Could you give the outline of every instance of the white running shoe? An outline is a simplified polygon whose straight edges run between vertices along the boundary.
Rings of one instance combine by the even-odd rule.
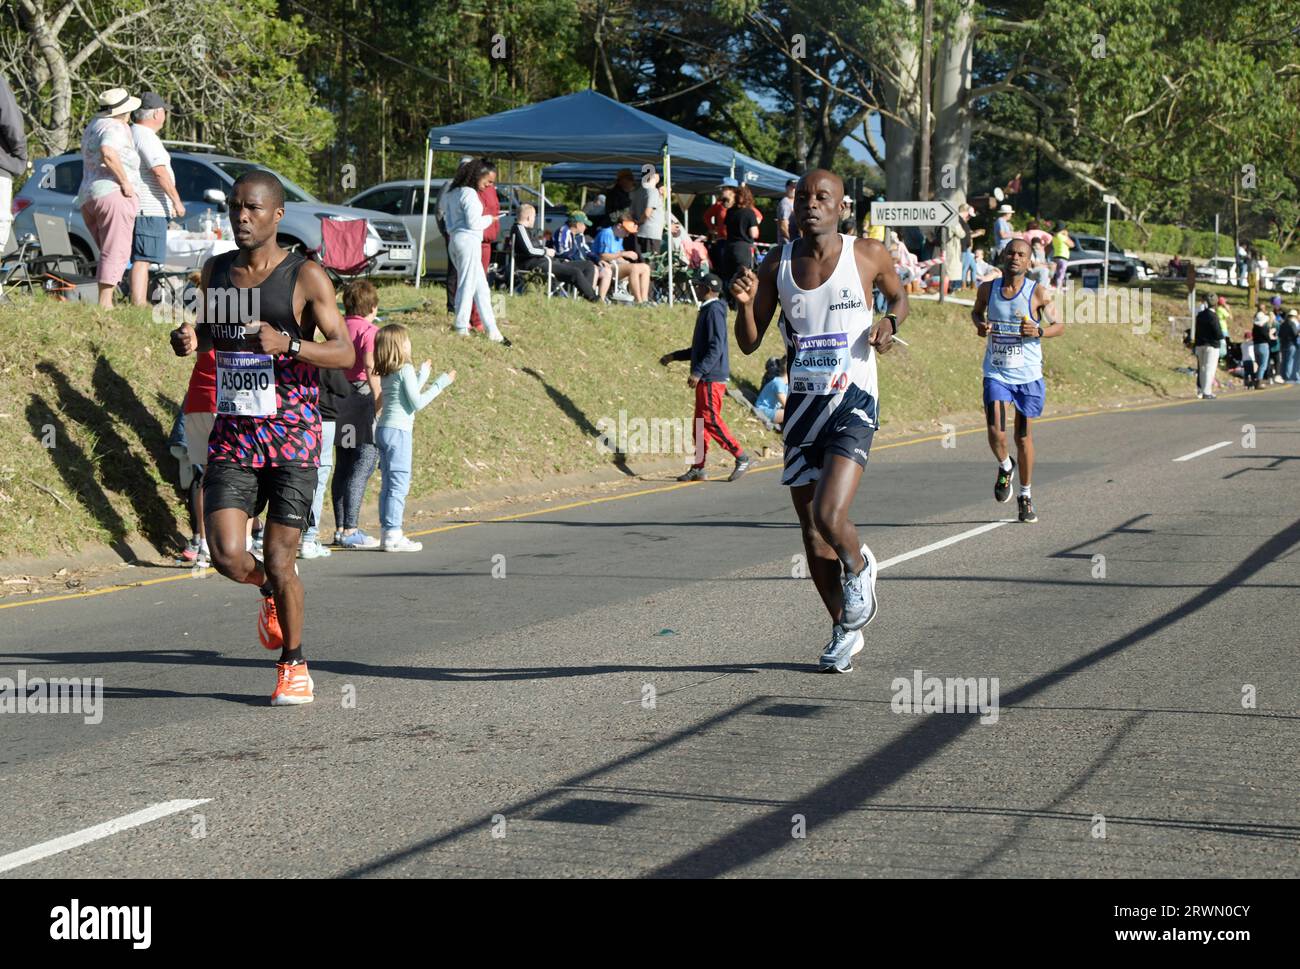
[[[314,540],[310,541],[305,540],[300,543],[300,547],[298,553],[298,557],[304,559],[314,559],[323,557],[327,557],[331,555],[330,549],[318,541]]]
[[[866,563],[862,573],[855,575],[844,568],[842,576],[843,604],[842,625],[848,630],[859,630],[871,622],[878,610],[875,589],[877,570],[876,561],[869,547],[863,543],[860,549]]]
[[[422,543],[412,541],[399,531],[385,533],[382,548],[384,552],[417,552],[422,550]]]
[[[819,671],[844,673],[853,672],[852,657],[864,648],[864,638],[860,630],[848,630],[837,623],[833,628],[831,640],[821,655],[819,662]]]

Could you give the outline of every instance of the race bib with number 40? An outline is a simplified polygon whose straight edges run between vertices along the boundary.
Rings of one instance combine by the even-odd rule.
[[[250,417],[267,417],[277,413],[273,356],[248,352],[218,352],[216,354],[217,378],[217,414]]]
[[[840,393],[848,387],[851,362],[850,345],[847,333],[822,333],[797,336],[797,346],[790,372],[790,388],[793,393],[827,395]]]

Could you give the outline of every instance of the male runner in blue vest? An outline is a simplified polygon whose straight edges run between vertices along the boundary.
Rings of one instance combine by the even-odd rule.
[[[1018,501],[1019,522],[1030,523],[1038,521],[1032,501],[1031,488],[1034,450],[1029,421],[1042,415],[1046,390],[1043,378],[1041,340],[1061,334],[1065,324],[1056,320],[1050,288],[1025,279],[1031,260],[1031,247],[1025,240],[1013,239],[1002,252],[1003,277],[980,284],[971,316],[978,335],[988,339],[983,365],[983,397],[989,445],[999,465],[993,495],[998,502],[1008,502],[1017,462],[1009,457],[1005,431],[1006,403],[1014,403],[1016,410],[1014,429],[1021,486]],[[1042,326],[1045,315],[1048,326]]]

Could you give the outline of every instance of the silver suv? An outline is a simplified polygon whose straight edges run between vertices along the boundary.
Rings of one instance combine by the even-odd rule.
[[[411,276],[414,271],[414,244],[402,222],[381,212],[320,202],[304,189],[274,171],[256,163],[207,151],[169,150],[179,194],[186,207],[186,217],[181,222],[185,228],[197,229],[206,212],[217,215],[236,178],[253,168],[272,171],[283,184],[286,195],[285,213],[280,223],[278,241],[283,247],[310,251],[319,248],[321,241],[320,220],[324,215],[367,220],[370,239],[366,252],[378,252],[373,275],[389,277]],[[79,153],[70,153],[33,162],[33,174],[14,197],[12,207],[15,218],[13,230],[16,240],[33,231],[32,213],[39,212],[64,218],[73,245],[90,263],[98,259],[98,250],[73,199],[81,183],[83,164]]]

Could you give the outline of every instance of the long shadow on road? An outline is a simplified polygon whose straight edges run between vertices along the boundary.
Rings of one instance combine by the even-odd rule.
[[[874,797],[960,739],[980,721],[978,716],[953,715],[929,717],[856,764],[799,799],[802,804],[815,804],[818,810],[807,813],[807,830],[817,829],[852,811],[860,810]],[[1003,695],[1001,705],[1008,708],[1026,701],[1128,649],[1205,608],[1290,551],[1300,540],[1299,518],[1260,545],[1219,580],[1185,602],[1128,633]],[[789,804],[783,804],[768,813],[650,872],[649,877],[716,877],[746,866],[790,844]],[[608,774],[698,735],[769,699],[762,696],[742,703],[630,755],[564,780],[555,787],[502,812],[515,817],[562,792]],[[377,874],[488,825],[490,819],[480,819],[418,842],[346,872],[347,878]]]
[[[801,799],[820,808],[807,822],[808,830],[823,826],[848,811],[856,809],[960,738],[980,721],[977,716],[930,717]],[[1286,553],[1300,540],[1300,518],[1259,546],[1223,578],[1185,602],[1102,647],[1012,690],[1002,697],[1002,704],[1012,706],[1043,692],[1137,644],[1156,633],[1198,612]],[[790,844],[788,811],[780,810],[758,818],[650,873],[651,877],[716,877],[751,863]]]

